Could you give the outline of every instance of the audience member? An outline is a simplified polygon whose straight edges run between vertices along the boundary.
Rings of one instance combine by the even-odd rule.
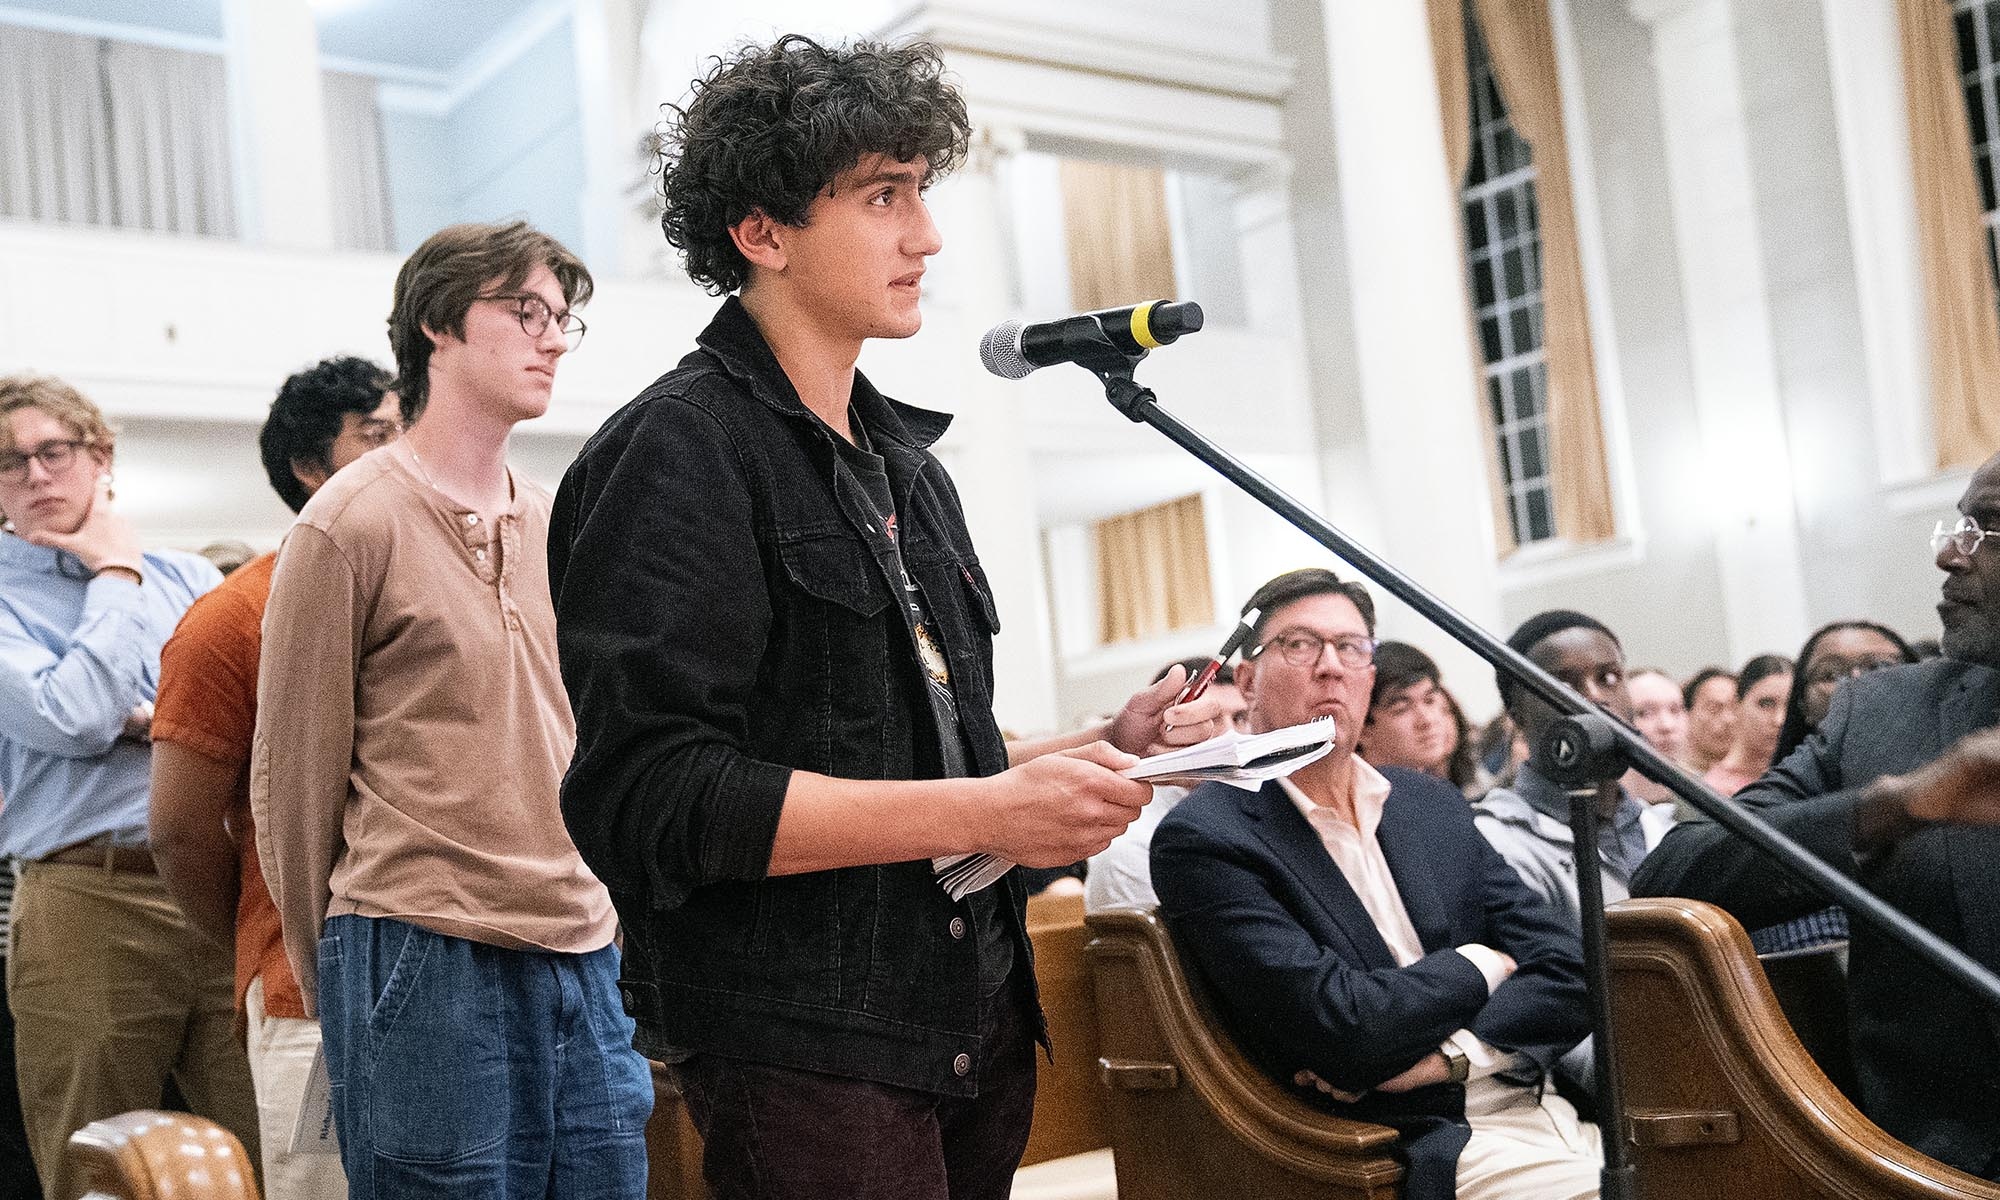
[[[1473,810],[1476,827],[1537,895],[1556,909],[1567,928],[1580,932],[1582,917],[1569,793],[1537,772],[1532,758],[1519,766],[1511,786],[1493,789]],[[1634,718],[1621,643],[1607,627],[1590,616],[1567,610],[1547,610],[1526,620],[1507,641],[1510,646],[1611,716],[1629,724]],[[1599,838],[1595,853],[1605,903],[1625,899],[1631,874],[1672,824],[1672,809],[1645,805],[1622,784],[1614,794],[1591,801],[1598,805]],[[1496,678],[1505,709],[1533,747],[1558,719],[1555,710],[1500,672]],[[1563,1058],[1562,1072],[1570,1083],[1588,1092],[1594,1087],[1590,1043],[1586,1040]]]
[[[1737,800],[1827,863],[1855,875],[1858,881],[1992,970],[2000,968],[2000,842],[1988,827],[2000,821],[2000,626],[2000,552],[1993,529],[2000,524],[2000,455],[1975,470],[1958,508],[1963,515],[1955,526],[1940,525],[1933,539],[1936,565],[1945,573],[1940,607],[1947,658],[1869,672],[1836,688],[1829,711],[1812,734]],[[1896,942],[1863,922],[1851,930],[1849,966],[1850,1036],[1862,1110],[1885,1131],[1934,1158],[1991,1181],[2000,1181],[2000,1039],[1990,1010]],[[1751,928],[1784,921],[1825,907],[1825,897],[1711,821],[1683,823],[1664,840],[1634,879],[1634,894],[1681,896],[1720,904]]]
[[[915,334],[925,262],[941,247],[922,192],[963,158],[971,129],[934,48],[863,43],[830,49],[791,35],[718,62],[677,116],[666,151],[664,227],[695,280],[729,297],[683,362],[608,420],[564,476],[549,542],[563,673],[578,715],[578,751],[563,788],[563,810],[578,845],[618,899],[630,960],[625,985],[644,1051],[674,1064],[704,1146],[704,1177],[719,1197],[802,1198],[879,1194],[1005,1198],[1029,1130],[1039,1015],[1031,982],[1022,883],[1011,873],[954,901],[934,860],[982,850],[1030,867],[1070,863],[1101,849],[1141,811],[1151,789],[1115,775],[1171,723],[1173,740],[1196,742],[1223,728],[1215,700],[1172,707],[1179,671],[1133,699],[1106,730],[1008,746],[991,715],[996,609],[951,480],[931,451],[948,418],[887,399],[854,366],[866,340]]]
[[[1373,765],[1404,767],[1447,779],[1470,799],[1482,794],[1492,784],[1474,759],[1469,726],[1453,697],[1444,689],[1436,662],[1420,649],[1402,642],[1383,641],[1376,649],[1374,683],[1366,722],[1357,751]]]
[[[1337,734],[1333,753],[1255,792],[1213,783],[1201,787],[1161,823],[1151,850],[1161,916],[1189,967],[1214,996],[1223,1025],[1251,1059],[1276,1079],[1331,1100],[1336,1112],[1397,1127],[1408,1166],[1402,1193],[1411,1200],[1595,1197],[1602,1162],[1597,1131],[1545,1082],[1548,1069],[1588,1031],[1579,940],[1478,833],[1461,794],[1437,777],[1393,767],[1378,771],[1355,754],[1373,685],[1373,603],[1364,587],[1311,568],[1278,576],[1250,599],[1261,614],[1238,678],[1255,729],[1268,730],[1331,715]]]
[[[1684,684],[1683,697],[1689,720],[1687,764],[1693,773],[1702,774],[1728,754],[1734,742],[1734,727],[1737,713],[1736,676],[1722,668],[1708,667],[1699,671]]]
[[[13,377],[0,380],[0,594],[0,857],[21,859],[7,965],[7,998],[16,1023],[16,1067],[34,1162],[50,1196],[77,1194],[61,1160],[68,1134],[92,1120],[159,1105],[170,1074],[195,1110],[224,1124],[255,1154],[257,1126],[247,1061],[233,1024],[228,955],[188,924],[157,874],[147,838],[151,708],[157,688],[160,648],[190,603],[221,580],[213,566],[193,554],[146,550],[111,500],[114,435],[96,406],[60,379]]]
[[[321,1040],[318,1022],[308,1018],[285,954],[277,911],[264,881],[250,816],[247,769],[255,724],[261,630],[276,554],[264,554],[247,562],[192,606],[163,650],[155,716],[150,829],[159,872],[189,920],[218,942],[235,948],[235,1003],[246,1021],[250,1066],[258,1100],[264,1200],[347,1196],[345,1179],[337,1155],[290,1152],[290,1141]],[[387,372],[362,358],[330,358],[285,380],[259,436],[262,456],[272,486],[295,512],[336,471],[401,434],[400,412]]]
[[[606,889],[585,866],[562,826],[557,793],[575,738],[559,675],[545,555],[550,494],[507,468],[513,426],[546,412],[558,362],[583,331],[574,311],[592,292],[584,265],[546,234],[518,223],[452,226],[430,237],[400,268],[389,323],[406,434],[329,478],[306,504],[279,553],[265,613],[250,791],[260,855],[305,1010],[319,1013],[342,1159],[354,1200],[423,1195],[630,1198],[643,1196],[652,1083],[620,1003],[616,920]]]
[[[1676,763],[1684,763],[1688,752],[1689,719],[1680,685],[1658,668],[1641,668],[1628,674],[1627,684],[1632,706],[1632,723],[1651,747]],[[1651,804],[1672,803],[1677,798],[1671,790],[1634,770],[1626,775],[1623,782],[1626,789],[1643,802]]]
[[[1800,651],[1774,752],[1774,761],[1784,761],[1828,715],[1836,690],[1848,680],[1890,666],[1919,662],[1918,654],[1898,633],[1879,623],[1863,620],[1842,620],[1825,625],[1811,635]]]
[[[1750,659],[1736,678],[1737,708],[1730,751],[1704,773],[1704,782],[1725,796],[1732,795],[1759,779],[1771,765],[1786,712],[1786,701],[1794,678],[1793,662],[1781,655],[1767,654]]]

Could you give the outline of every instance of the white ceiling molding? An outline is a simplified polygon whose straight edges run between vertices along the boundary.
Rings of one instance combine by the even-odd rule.
[[[160,28],[97,20],[4,5],[0,5],[0,23],[33,29],[215,55],[224,54],[223,38],[191,34]]]
[[[1002,15],[957,2],[915,4],[880,31],[888,38],[921,37],[942,47],[980,126],[1007,125],[1024,131],[1032,143],[1053,139],[1137,150],[1142,158],[1239,167],[1280,162],[1286,157],[1280,106],[1295,80],[1292,60],[1264,52],[1255,37],[1244,37],[1235,45],[1202,44],[1207,32],[1200,25],[1150,11],[1149,19],[1116,21],[1122,36],[1108,37],[1104,22],[1118,11],[1092,9],[1075,23],[1061,22],[1053,5],[1024,14]],[[1180,43],[1156,31],[1184,29],[1190,32]]]
[[[568,0],[551,0],[519,14],[466,57],[462,66],[448,75],[411,71],[405,67],[345,60],[346,65],[337,69],[378,76],[383,82],[378,101],[383,109],[433,117],[447,116],[571,17],[574,5]]]
[[[925,2],[914,6],[895,19],[883,33],[888,37],[920,36],[944,48],[1061,67],[1094,74],[1271,103],[1280,102],[1291,88],[1296,70],[1292,60],[1273,55],[1241,55],[1193,41],[1178,45],[1167,39],[1145,39],[1142,32],[1129,32],[1125,38],[1107,39],[1099,30],[974,9],[966,4]]]

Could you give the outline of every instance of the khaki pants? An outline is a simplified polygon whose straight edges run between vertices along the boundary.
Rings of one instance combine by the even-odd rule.
[[[258,1158],[257,1113],[244,1045],[234,1026],[232,956],[189,927],[159,878],[84,865],[27,863],[21,865],[7,966],[8,1000],[16,1023],[16,1068],[31,1149],[47,1195],[70,1195],[74,1186],[61,1167],[69,1134],[94,1120],[136,1109],[158,1108],[170,1073],[194,1111],[223,1125],[240,1139],[253,1162]]]
[[[1457,1161],[1457,1200],[1597,1200],[1602,1167],[1602,1150],[1598,1127],[1581,1121],[1573,1106],[1553,1091],[1505,1084],[1490,1076],[1468,1083],[1465,1110],[1472,1135]]]
[[[256,1086],[260,1123],[265,1200],[345,1200],[349,1193],[338,1153],[290,1152],[291,1140],[305,1097],[307,1081],[322,1042],[318,1020],[268,1016],[264,1008],[264,980],[261,975],[250,984],[246,998],[249,1064]]]

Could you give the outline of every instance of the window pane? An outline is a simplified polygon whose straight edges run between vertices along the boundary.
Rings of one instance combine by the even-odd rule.
[[[1504,356],[1501,345],[1501,321],[1496,317],[1487,317],[1480,321],[1482,352],[1487,361],[1494,361]]]
[[[1523,264],[1523,252],[1518,249],[1510,249],[1503,254],[1504,276],[1503,285],[1508,296],[1523,296],[1529,291]]]
[[[1521,450],[1521,469],[1525,478],[1546,475],[1547,467],[1543,452],[1544,431],[1540,423],[1523,427],[1518,439]]]
[[[1539,416],[1541,395],[1532,378],[1530,369],[1524,368],[1512,372],[1511,388],[1516,418],[1525,421]]]
[[[1530,490],[1525,497],[1528,534],[1524,541],[1544,540],[1553,537],[1555,533],[1552,506],[1548,487],[1542,486]]]
[[[1537,303],[1520,306],[1513,311],[1510,318],[1512,346],[1515,354],[1541,348],[1538,325],[1541,305]]]

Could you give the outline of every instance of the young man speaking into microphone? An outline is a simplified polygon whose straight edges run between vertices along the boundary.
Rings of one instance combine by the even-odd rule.
[[[866,339],[915,335],[925,263],[941,246],[923,191],[963,159],[969,132],[964,106],[931,47],[863,44],[831,49],[794,35],[719,62],[677,116],[663,166],[664,229],[694,279],[727,298],[690,355],[606,423],[564,477],[549,541],[561,661],[580,732],[562,803],[575,843],[612,892],[626,933],[625,997],[644,1053],[676,1064],[705,1148],[705,1176],[718,1197],[1004,1198],[1027,1135],[1034,1088],[1033,1043],[1042,1032],[1018,883],[1011,876],[955,901],[938,882],[932,858],[975,851],[1038,867],[1073,862],[1101,849],[1138,814],[1150,790],[1114,773],[1163,737],[1195,742],[1223,728],[1213,699],[1171,708],[1179,674],[1136,696],[1107,727],[1030,747],[1004,744],[991,711],[996,613],[952,483],[931,451],[948,418],[884,398],[854,367]]]

